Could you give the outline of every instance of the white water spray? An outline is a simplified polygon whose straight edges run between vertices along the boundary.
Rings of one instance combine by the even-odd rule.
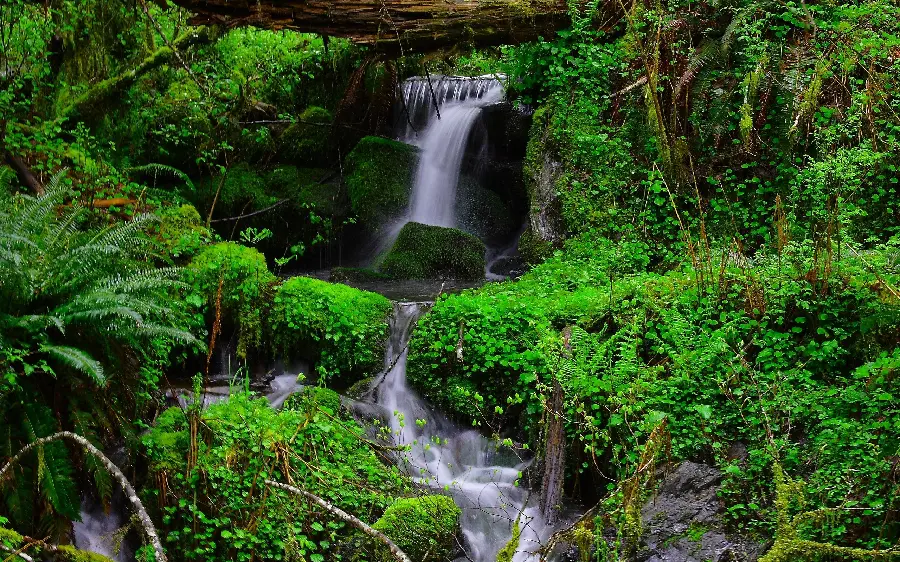
[[[457,227],[455,214],[456,190],[463,161],[471,131],[484,107],[502,100],[504,95],[503,87],[498,80],[491,78],[464,80],[445,78],[439,81],[435,98],[439,101],[436,107],[431,96],[434,86],[420,79],[407,81],[405,96],[413,99],[412,114],[418,114],[420,110],[417,104],[425,102],[428,112],[428,119],[422,134],[414,135],[408,123],[404,140],[420,147],[422,151],[412,190],[408,220],[425,224],[447,227]]]

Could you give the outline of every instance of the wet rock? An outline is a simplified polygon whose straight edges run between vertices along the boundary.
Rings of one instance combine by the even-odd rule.
[[[647,502],[642,509],[643,536],[641,545],[632,560],[642,562],[753,562],[763,553],[763,546],[747,538],[726,533],[721,520],[721,504],[716,494],[723,474],[716,467],[690,462],[684,462],[664,479],[656,496]]]

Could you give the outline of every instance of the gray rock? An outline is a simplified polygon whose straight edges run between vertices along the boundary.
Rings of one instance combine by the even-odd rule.
[[[633,559],[638,562],[754,562],[762,553],[765,546],[747,538],[726,533],[720,515],[722,506],[716,494],[723,474],[716,467],[684,461],[672,472],[665,477],[656,496],[642,507],[643,541]]]

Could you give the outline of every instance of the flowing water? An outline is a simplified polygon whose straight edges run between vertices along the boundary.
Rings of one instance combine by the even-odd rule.
[[[81,513],[81,521],[73,523],[74,544],[78,548],[106,556],[116,562],[126,562],[135,558],[127,543],[117,536],[117,532],[127,523],[127,511],[121,503],[121,494],[115,493],[109,511],[99,502],[87,495],[82,498]]]
[[[437,84],[442,97],[431,98],[432,87],[415,80],[406,82],[407,93],[411,95],[417,88],[422,92],[416,95],[412,110],[417,113],[421,102],[429,110],[427,123],[421,134],[403,139],[419,146],[422,150],[412,190],[408,220],[425,224],[448,227],[457,227],[455,212],[456,191],[463,160],[472,128],[484,107],[503,100],[504,89],[498,80],[485,78],[474,80],[443,80]],[[436,98],[438,105],[433,104]]]
[[[495,562],[498,551],[511,539],[513,523],[519,518],[521,533],[519,547],[513,561],[538,561],[536,552],[554,530],[547,526],[537,506],[539,499],[517,483],[530,461],[517,451],[485,437],[475,430],[459,427],[427,404],[407,385],[406,374],[408,342],[415,323],[430,305],[426,303],[395,303],[386,355],[386,370],[372,391],[369,401],[384,408],[396,444],[408,446],[409,450],[399,455],[398,462],[410,476],[439,493],[448,491],[462,510],[461,524],[466,555],[458,561]]]

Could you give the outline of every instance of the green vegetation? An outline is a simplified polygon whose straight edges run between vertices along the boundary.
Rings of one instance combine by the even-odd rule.
[[[459,532],[459,520],[461,512],[450,497],[438,495],[427,495],[417,497],[403,498],[390,505],[381,517],[374,523],[373,528],[384,533],[414,560],[429,561],[449,560],[455,552],[457,547],[455,538]],[[386,551],[375,559],[386,561],[392,559]]]
[[[380,271],[394,278],[403,279],[422,279],[442,277],[467,280],[475,280],[483,278],[485,265],[485,246],[478,238],[456,229],[433,226],[410,222],[403,226],[393,246],[381,264]]]
[[[378,230],[388,219],[401,215],[408,205],[417,153],[413,146],[379,137],[364,137],[347,157],[347,173],[346,178],[347,188],[353,211],[359,218],[362,223],[372,230]]]
[[[321,377],[354,376],[369,376],[378,371],[383,363],[383,343],[387,336],[386,316],[392,311],[390,301],[378,294],[362,291],[340,284],[334,284],[307,277],[293,277],[279,287],[273,299],[274,303],[270,315],[271,330],[276,347],[288,356],[295,355],[313,361]]]
[[[340,415],[325,392],[309,393],[316,397],[276,412],[265,400],[239,393],[200,412],[172,408],[162,413],[153,429],[142,439],[153,476],[142,491],[147,505],[157,505],[170,558],[181,560],[209,560],[296,559],[299,555],[321,560],[350,529],[345,523],[311,509],[295,498],[277,493],[263,484],[264,478],[292,482],[351,513],[377,518],[407,487],[398,470],[381,460],[359,436],[363,429],[356,422]]]
[[[900,6],[891,0],[771,3],[749,0],[723,2],[569,3],[571,26],[520,45],[474,50],[462,44],[452,53],[390,53],[322,35],[226,26],[191,27],[190,14],[170,2],[8,0],[0,3],[0,422],[0,464],[29,442],[61,430],[75,431],[102,449],[123,449],[123,468],[149,507],[173,560],[346,560],[383,549],[331,514],[263,484],[267,478],[297,485],[385,532],[417,561],[453,556],[460,513],[448,496],[416,496],[417,485],[382,455],[396,453],[350,418],[334,389],[358,396],[382,369],[391,303],[382,296],[296,274],[348,263],[372,235],[407,208],[417,148],[390,140],[396,86],[404,77],[435,72],[503,73],[509,101],[534,109],[523,171],[529,202],[509,201],[463,178],[460,230],[407,223],[378,270],[335,266],[330,278],[351,283],[428,278],[483,279],[485,241],[499,241],[516,230],[509,211],[530,206],[531,220],[518,248],[533,269],[518,279],[442,296],[414,328],[406,377],[424,397],[455,419],[544,454],[554,388],[562,389],[566,491],[594,511],[571,534],[604,562],[626,558],[641,530],[639,511],[659,464],[687,459],[716,465],[725,474],[719,493],[727,529],[773,545],[764,560],[896,559],[900,530],[900,391]],[[18,549],[26,535],[62,545],[87,491],[107,501],[114,486],[100,464],[56,441],[26,455],[0,484],[0,545]],[[317,375],[278,412],[252,393],[277,361],[311,361]],[[200,397],[214,357],[237,332],[237,372],[228,401],[204,407]],[[168,381],[195,383],[187,406],[169,409]],[[77,560],[97,558],[65,547],[60,553]],[[544,5],[513,6],[533,15]],[[514,538],[499,558],[513,556]]]

